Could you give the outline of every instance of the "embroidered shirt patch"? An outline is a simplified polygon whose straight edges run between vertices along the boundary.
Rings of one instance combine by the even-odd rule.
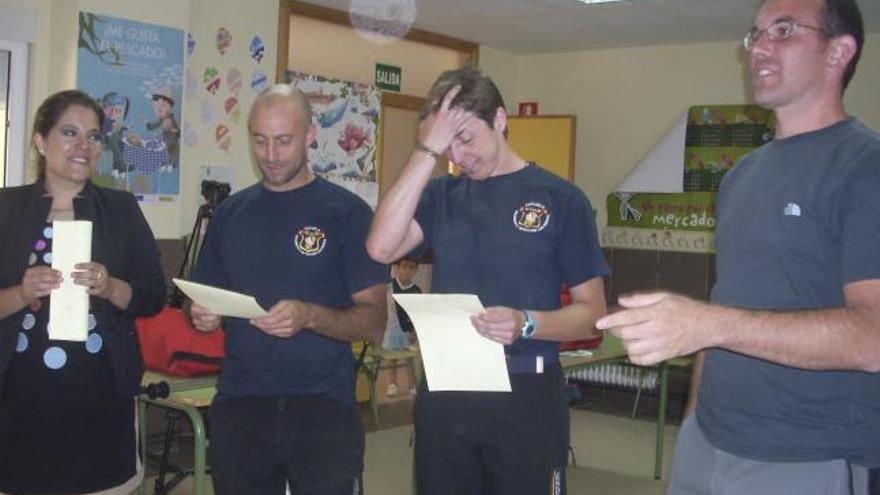
[[[513,215],[513,221],[516,228],[522,231],[532,233],[541,231],[547,226],[550,220],[550,213],[546,206],[536,202],[528,202],[516,209]]]
[[[322,252],[326,245],[326,234],[321,228],[310,226],[300,228],[295,237],[295,244],[298,251],[302,254],[308,256],[314,256]]]

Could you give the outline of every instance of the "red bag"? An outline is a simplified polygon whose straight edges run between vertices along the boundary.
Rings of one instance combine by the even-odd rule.
[[[603,337],[599,336],[594,338],[575,341],[560,342],[559,352],[586,349],[586,350],[596,348],[602,343]]]
[[[219,330],[206,333],[193,328],[181,309],[166,306],[160,313],[152,317],[136,319],[136,327],[146,369],[183,377],[217,374],[225,354],[224,346],[225,340],[225,332]]]
[[[603,339],[604,333],[598,337],[576,341],[560,342],[559,352],[586,349],[592,349],[598,347],[601,343]],[[564,306],[571,304],[571,296],[567,284],[563,283],[560,296],[563,307]]]

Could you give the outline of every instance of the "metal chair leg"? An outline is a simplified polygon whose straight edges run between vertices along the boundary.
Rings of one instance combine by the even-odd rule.
[[[160,461],[158,475],[154,483],[155,493],[158,495],[162,495],[167,493],[170,487],[166,485],[165,478],[169,465],[169,458],[171,446],[173,440],[176,424],[180,416],[178,412],[169,409],[166,413],[166,431],[163,445],[163,449]]]
[[[663,453],[663,449],[668,402],[668,364],[664,361],[659,368],[659,404],[657,426],[657,436],[656,441],[654,478],[658,480],[662,478]]]
[[[644,368],[639,367],[637,370],[637,391],[634,399],[633,406],[631,414],[631,418],[635,419],[637,415],[640,399],[643,390],[646,373]]]

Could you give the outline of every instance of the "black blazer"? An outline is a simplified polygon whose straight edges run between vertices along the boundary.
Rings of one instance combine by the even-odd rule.
[[[134,318],[159,313],[166,301],[166,287],[160,263],[160,255],[151,231],[132,193],[99,187],[88,182],[73,202],[76,220],[92,220],[92,260],[104,264],[110,275],[129,283],[132,288],[132,299],[126,310],[120,310],[104,299],[91,298],[91,306],[99,321],[108,322],[105,342],[118,392],[123,396],[136,394],[143,374],[143,363],[135,330]],[[33,243],[45,225],[53,201],[45,192],[43,180],[33,184],[0,190],[0,289],[20,284],[24,273],[28,267],[28,258]],[[0,395],[2,395],[5,372],[13,356],[18,330],[25,309],[0,320]]]

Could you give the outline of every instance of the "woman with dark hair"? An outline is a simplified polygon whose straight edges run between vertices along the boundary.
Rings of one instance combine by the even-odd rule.
[[[0,229],[5,235],[0,247],[0,494],[105,494],[130,493],[140,482],[143,470],[138,459],[135,422],[135,397],[144,370],[134,328],[134,317],[156,314],[165,304],[166,290],[155,241],[132,193],[100,188],[89,182],[102,147],[102,108],[86,94],[70,89],[50,96],[38,109],[33,128],[33,145],[37,154],[38,180],[30,185],[0,190]],[[89,298],[88,337],[86,342],[51,340],[47,330],[50,296],[65,277],[86,288]],[[87,220],[92,222],[92,262],[77,264],[71,274],[52,269],[53,220]]]

